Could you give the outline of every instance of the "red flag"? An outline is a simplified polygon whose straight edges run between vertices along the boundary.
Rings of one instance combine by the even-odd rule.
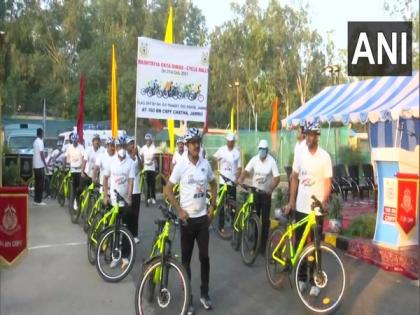
[[[270,129],[271,133],[272,150],[275,151],[276,148],[278,123],[278,97],[276,96],[273,103],[272,108],[272,117]]]
[[[81,74],[80,81],[80,89],[79,106],[77,120],[77,132],[79,139],[79,143],[83,144],[84,143],[83,134],[83,124],[84,104],[84,78],[83,74]]]
[[[149,121],[153,127],[156,131],[160,131],[163,130],[164,127],[161,122],[157,119],[149,119]]]

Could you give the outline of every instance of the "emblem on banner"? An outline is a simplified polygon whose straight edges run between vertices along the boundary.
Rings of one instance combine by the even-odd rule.
[[[144,57],[149,57],[150,55],[150,49],[147,42],[140,42],[139,51],[139,56]]]
[[[16,213],[16,209],[12,206],[8,205],[3,211],[2,225],[0,226],[0,230],[4,233],[10,236],[11,235],[20,230],[20,225],[18,225],[18,218]]]
[[[411,212],[413,208],[411,193],[410,189],[405,189],[403,194],[403,198],[402,202],[400,206],[405,212]]]

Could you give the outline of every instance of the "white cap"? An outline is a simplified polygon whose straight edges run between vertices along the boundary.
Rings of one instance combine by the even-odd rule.
[[[236,139],[236,138],[235,134],[230,132],[230,134],[229,132],[226,136],[226,140],[229,141],[235,141]]]
[[[261,149],[268,149],[268,142],[264,139],[263,139],[259,142],[259,146],[257,146]]]

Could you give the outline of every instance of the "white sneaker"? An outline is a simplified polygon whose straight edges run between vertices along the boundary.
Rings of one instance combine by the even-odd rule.
[[[150,198],[146,201],[150,204],[152,199]]]
[[[119,264],[120,260],[113,259],[109,266],[110,266],[111,269],[114,269]]]
[[[33,202],[32,205],[36,206],[40,206],[40,203],[36,202]]]
[[[151,200],[152,204],[156,204],[156,201],[153,197]]]
[[[299,290],[300,292],[304,292],[307,288],[307,285],[305,281],[298,281]]]
[[[312,286],[309,294],[312,296],[316,296],[315,297],[319,295],[320,291],[320,289],[316,286]]]
[[[46,206],[46,203],[45,202],[41,202],[37,204],[40,206]]]
[[[76,200],[74,200],[73,206],[74,210],[78,210],[78,205]]]
[[[123,271],[127,268],[129,264],[129,260],[126,258],[122,258],[121,270],[123,270]]]
[[[137,237],[134,237],[134,241],[136,245],[137,244],[140,242],[140,239]]]

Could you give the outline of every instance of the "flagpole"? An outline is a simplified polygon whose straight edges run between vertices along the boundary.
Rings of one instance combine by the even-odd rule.
[[[43,110],[43,125],[44,135],[46,135],[46,100],[44,97]]]

